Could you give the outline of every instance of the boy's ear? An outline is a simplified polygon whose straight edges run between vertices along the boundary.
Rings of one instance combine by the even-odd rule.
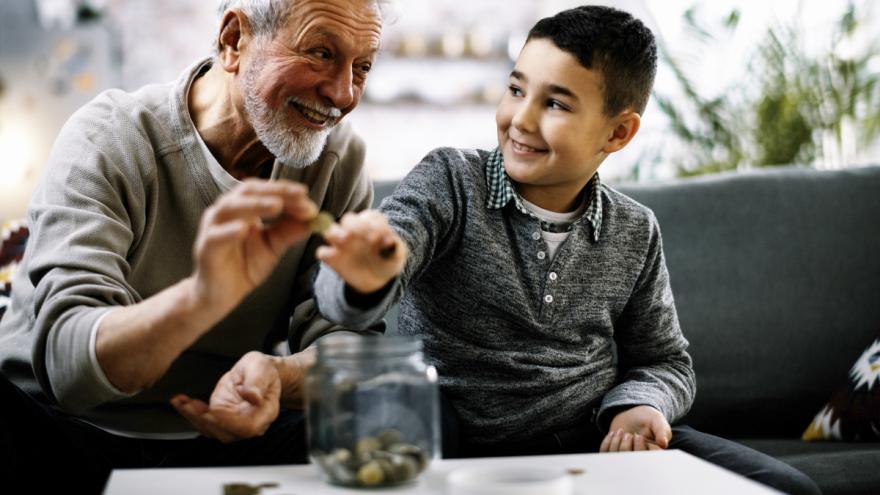
[[[228,72],[238,72],[242,52],[251,36],[250,26],[247,18],[239,9],[230,9],[224,13],[220,25],[220,33],[218,37],[218,44],[219,60],[222,67]]]
[[[625,110],[611,120],[612,128],[611,134],[603,149],[604,152],[609,154],[620,150],[628,144],[636,134],[640,127],[640,115],[636,112],[629,110]]]

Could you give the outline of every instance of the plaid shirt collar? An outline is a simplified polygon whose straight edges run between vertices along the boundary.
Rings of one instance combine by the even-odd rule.
[[[602,207],[599,193],[600,179],[596,172],[582,192],[582,201],[588,201],[588,206],[583,215],[569,224],[560,225],[549,223],[538,218],[525,207],[520,196],[516,192],[503,166],[503,155],[497,147],[489,156],[486,163],[485,170],[488,189],[487,209],[501,209],[512,200],[518,211],[539,221],[543,230],[551,232],[561,232],[570,231],[575,224],[579,223],[585,218],[591,226],[593,242],[597,242],[601,231]]]

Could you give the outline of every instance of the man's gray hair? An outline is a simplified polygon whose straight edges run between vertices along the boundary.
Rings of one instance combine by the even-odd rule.
[[[291,0],[220,0],[218,8],[218,16],[222,17],[224,12],[230,9],[240,9],[248,19],[255,36],[262,39],[269,38],[284,24],[289,13],[292,2]],[[214,45],[219,49],[219,44]]]
[[[218,16],[222,16],[227,9],[239,9],[247,16],[256,37],[262,39],[270,38],[287,21],[294,0],[220,0],[218,8]],[[384,17],[388,14],[394,4],[394,0],[374,0]],[[219,40],[215,45],[215,49],[219,51]]]

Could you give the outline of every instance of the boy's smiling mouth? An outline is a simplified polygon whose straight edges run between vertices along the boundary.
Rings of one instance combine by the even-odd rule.
[[[528,154],[529,153],[543,153],[548,151],[547,149],[543,149],[530,146],[520,142],[512,138],[510,138],[511,145],[514,151],[518,153]]]

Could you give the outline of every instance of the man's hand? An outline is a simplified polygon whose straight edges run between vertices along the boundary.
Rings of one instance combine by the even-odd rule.
[[[405,264],[408,252],[405,244],[389,225],[384,215],[373,209],[359,213],[349,213],[342,217],[339,224],[331,226],[323,236],[329,245],[320,247],[316,253],[316,257],[324,262],[340,275],[352,288],[364,294],[373,292],[383,287],[401,272]]]
[[[203,436],[215,438],[225,443],[262,435],[277,417],[280,409],[281,379],[275,360],[271,357],[258,352],[249,352],[240,359],[231,370],[221,377],[210,399],[210,404],[180,394],[171,399],[171,403]]]
[[[618,413],[612,420],[609,430],[600,447],[600,452],[640,451],[647,450],[661,450],[667,448],[672,437],[671,427],[661,412],[651,406],[637,406]]]
[[[267,278],[287,249],[310,235],[308,223],[316,214],[318,209],[308,196],[307,188],[300,184],[283,180],[274,181],[248,180],[223,196],[203,214],[193,253],[196,270],[194,276],[196,301],[224,314],[237,306],[243,298]]]

